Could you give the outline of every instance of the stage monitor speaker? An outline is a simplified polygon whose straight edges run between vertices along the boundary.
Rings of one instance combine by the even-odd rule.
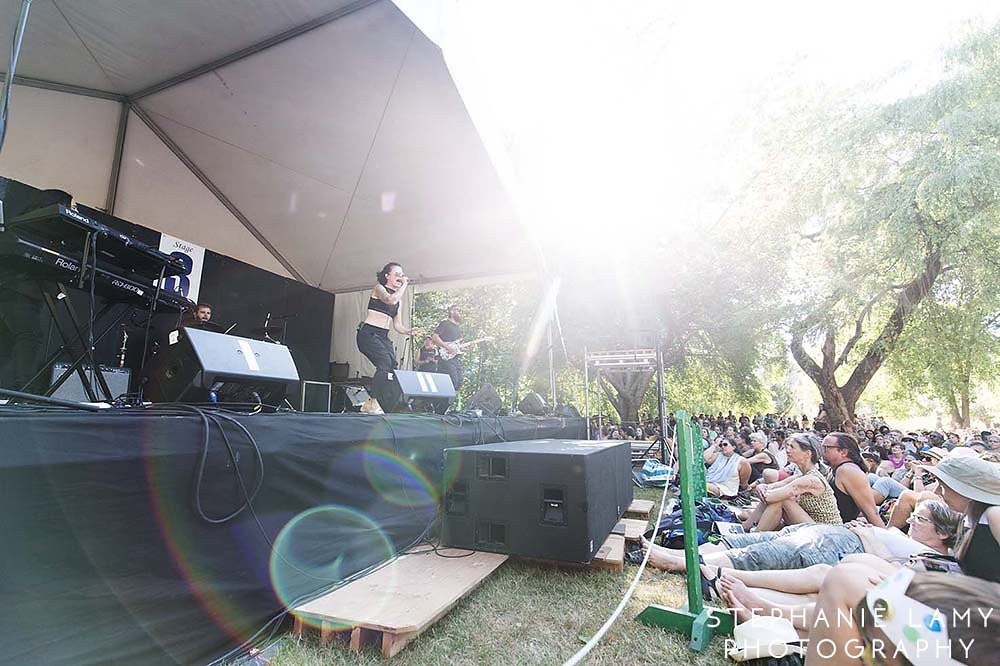
[[[359,412],[364,404],[369,398],[369,393],[364,386],[339,385],[336,390],[331,409],[334,413],[351,412]]]
[[[497,416],[502,408],[502,402],[494,386],[489,383],[485,383],[470,399],[468,409],[473,410],[480,410],[484,416]]]
[[[433,411],[442,415],[457,395],[449,375],[442,373],[433,373],[417,371],[393,370],[393,375],[398,393],[394,402],[387,407],[382,405],[383,409],[387,412],[394,411]]]
[[[101,365],[100,370],[114,399],[128,393],[131,375],[130,369]],[[74,372],[68,378],[53,395],[55,398],[77,402],[89,402],[88,397],[78,373]],[[70,365],[66,363],[55,363],[52,368],[51,384],[55,382]],[[92,369],[85,368],[84,371],[91,386],[100,396],[100,392],[95,374]]]
[[[526,415],[542,416],[546,414],[548,410],[546,402],[538,393],[532,392],[526,395],[520,402],[518,406],[519,411]]]
[[[328,413],[331,411],[331,384],[326,382],[301,381],[300,411],[305,412]]]
[[[451,547],[504,553],[529,557],[586,563],[593,558],[631,503],[633,496],[630,444],[626,442],[603,442],[572,440],[533,440],[445,449],[445,470],[455,470],[455,481],[444,491],[442,530],[442,542]]]
[[[288,392],[294,392],[300,380],[297,370],[287,346],[193,328],[185,327],[169,333],[167,346],[161,346],[148,364],[143,398],[157,402],[184,402],[203,403],[212,402],[211,394],[215,393],[219,403],[259,403],[272,406],[279,406]]]
[[[566,404],[560,404],[555,408],[554,413],[555,416],[566,418],[579,418],[581,415],[575,406]]]

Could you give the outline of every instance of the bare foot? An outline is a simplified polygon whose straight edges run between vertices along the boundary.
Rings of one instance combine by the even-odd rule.
[[[719,587],[727,603],[732,602],[734,610],[742,608],[752,613],[761,614],[770,612],[771,604],[748,588],[743,581],[729,574],[722,573],[719,583]]]
[[[742,623],[748,621],[753,615],[752,609],[748,608],[744,605],[728,591],[720,587],[720,594],[725,605],[733,614],[738,623]]]
[[[683,558],[672,555],[668,549],[662,547],[652,543],[644,537],[642,539],[642,547],[644,552],[650,549],[650,553],[648,562],[650,566],[670,572],[685,572],[685,563]]]

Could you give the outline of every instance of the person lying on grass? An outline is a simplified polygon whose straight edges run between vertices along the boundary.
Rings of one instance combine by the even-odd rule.
[[[796,570],[743,570],[726,568],[721,570],[707,564],[702,567],[702,573],[714,583],[713,575],[719,579],[716,588],[722,599],[741,622],[749,617],[751,610],[757,613],[780,615],[789,619],[800,629],[808,629],[814,609],[813,597],[820,589],[827,575],[834,568],[828,563],[818,563]],[[910,518],[910,537],[917,543],[928,544],[926,549],[917,554],[948,554],[948,549],[955,545],[963,516],[939,500],[921,502]],[[876,543],[873,551],[845,556],[840,562],[861,564],[881,575],[894,569],[909,558],[894,557],[890,552],[881,551]],[[893,530],[880,530],[887,534]]]
[[[700,548],[702,564],[706,566],[709,582],[718,579],[719,568],[754,571],[804,569],[820,564],[833,566],[849,555],[869,553],[882,558],[906,559],[915,554],[924,553],[947,554],[949,546],[953,545],[962,517],[941,502],[926,502],[911,520],[909,537],[898,530],[864,526],[848,527],[841,525],[806,523],[792,525],[776,532],[760,532],[724,536],[719,544],[706,544]],[[644,548],[650,548],[649,566],[673,572],[685,572],[685,551],[666,548],[643,540]]]

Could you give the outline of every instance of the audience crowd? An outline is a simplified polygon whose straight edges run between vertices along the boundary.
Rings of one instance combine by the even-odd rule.
[[[808,642],[807,663],[856,664],[909,663],[994,664],[1000,642],[1000,584],[1000,435],[997,430],[903,431],[877,417],[860,417],[832,428],[822,404],[816,416],[700,414],[691,418],[701,428],[707,494],[736,507],[742,528],[700,546],[700,571],[705,591],[732,610],[740,622],[757,622],[762,615],[783,618]],[[652,567],[682,573],[686,566],[684,552],[646,542]],[[659,431],[654,422],[594,429],[602,438],[656,439]],[[872,627],[871,618],[886,620],[904,607],[916,620]],[[677,423],[673,414],[667,420],[668,442]],[[947,613],[936,625],[926,618]]]

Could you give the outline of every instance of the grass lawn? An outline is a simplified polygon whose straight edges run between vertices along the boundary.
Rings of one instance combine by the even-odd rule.
[[[562,664],[597,630],[619,603],[638,567],[626,563],[625,573],[573,571],[509,560],[444,618],[412,642],[390,662],[403,666],[437,664]],[[585,663],[592,664],[674,664],[719,665],[728,663],[723,653],[723,638],[714,638],[708,649],[699,654],[689,651],[686,639],[678,634],[640,624],[633,618],[651,602],[676,608],[687,599],[683,576],[647,570],[628,607]],[[315,666],[333,664],[386,664],[375,647],[364,648],[358,655],[337,642],[321,647],[315,634],[300,642],[290,635],[273,663],[277,666]],[[636,498],[658,501],[661,490],[636,490]]]

